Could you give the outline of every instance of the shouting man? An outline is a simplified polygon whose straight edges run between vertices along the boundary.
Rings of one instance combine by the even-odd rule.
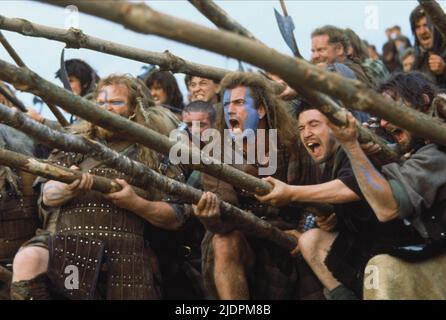
[[[203,275],[206,287],[213,298],[228,299],[288,299],[294,297],[296,289],[295,283],[297,276],[296,262],[287,252],[273,244],[253,237],[238,230],[228,222],[220,218],[219,201],[215,193],[222,199],[232,203],[283,229],[291,230],[297,228],[299,217],[295,209],[288,207],[280,208],[259,203],[252,194],[204,174],[203,181],[204,190],[212,191],[204,194],[196,208],[196,214],[208,230],[202,243],[203,253]],[[222,80],[223,108],[222,127],[228,128],[230,139],[242,139],[241,151],[245,160],[242,164],[233,165],[246,173],[258,176],[261,169],[268,166],[273,157],[277,158],[277,167],[273,175],[282,181],[291,182],[309,183],[314,176],[314,169],[310,161],[303,152],[299,153],[298,137],[293,129],[296,125],[294,120],[290,115],[284,102],[275,97],[266,79],[257,74],[245,73],[230,73]],[[259,146],[266,151],[264,155],[257,156],[252,163],[246,161],[249,147]],[[277,142],[268,138],[269,132],[273,133],[277,129]],[[265,129],[266,135],[259,134],[259,129]]]
[[[18,252],[14,261],[11,294],[13,299],[49,299],[50,295],[48,280],[52,282],[51,288],[70,298],[85,299],[152,299],[160,297],[160,282],[156,258],[148,245],[145,233],[148,222],[153,226],[164,229],[179,229],[189,216],[185,206],[164,202],[165,196],[152,189],[143,197],[137,195],[132,187],[125,181],[128,177],[102,163],[82,154],[57,151],[49,158],[58,164],[83,170],[82,178],[68,185],[57,181],[45,181],[42,188],[41,207],[43,214],[48,216],[47,232],[34,238]],[[167,111],[156,107],[147,108],[151,102],[143,84],[130,76],[112,75],[100,81],[95,92],[95,96],[98,106],[123,117],[150,127],[167,136],[177,125],[174,116]],[[80,134],[105,144],[110,148],[132,159],[139,161],[156,170],[160,170],[161,156],[152,150],[135,143],[129,142],[122,133],[113,132],[85,122],[73,128]],[[121,191],[105,195],[91,189],[93,180],[91,174],[99,175],[116,180],[122,187]],[[79,269],[79,290],[68,290],[64,284],[65,276],[63,266],[72,265]],[[177,179],[185,179],[178,167],[169,166],[162,173]]]

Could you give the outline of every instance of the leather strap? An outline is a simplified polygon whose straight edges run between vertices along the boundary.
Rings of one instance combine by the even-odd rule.
[[[88,157],[78,165],[82,172],[87,172],[92,169],[98,167],[104,163],[104,161],[99,161],[91,157]],[[121,142],[111,143],[108,147],[111,149],[121,154],[124,154],[134,145],[130,142],[126,141],[119,141]]]

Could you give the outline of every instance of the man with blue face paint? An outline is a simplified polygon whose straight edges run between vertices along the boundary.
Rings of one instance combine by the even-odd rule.
[[[298,209],[287,207],[278,208],[267,204],[261,204],[252,194],[203,173],[202,185],[205,192],[195,209],[195,214],[206,227],[207,232],[202,243],[202,269],[205,288],[210,298],[231,299],[288,299],[296,297],[298,266],[298,262],[286,251],[269,242],[261,240],[248,233],[243,233],[220,216],[219,205],[220,198],[256,215],[284,230],[297,230],[301,216]],[[261,168],[269,165],[273,157],[277,157],[277,168],[272,175],[281,181],[299,181],[303,184],[310,184],[314,178],[314,168],[306,153],[300,148],[296,122],[288,111],[286,103],[275,95],[268,81],[259,74],[247,73],[230,73],[221,82],[223,101],[223,107],[216,127],[225,128],[233,141],[243,137],[243,155],[245,161],[247,151],[252,145],[265,150],[265,155],[256,157],[255,163],[231,164],[242,171],[257,176],[262,176]],[[277,130],[277,141],[273,142],[268,136],[273,130]],[[266,135],[259,134],[258,129],[265,129]]]
[[[258,128],[260,120],[264,118],[265,114],[265,109],[262,105],[257,110],[254,105],[254,101],[249,87],[238,87],[231,90],[227,89],[224,93],[223,103],[225,118],[225,122],[230,131],[230,135],[234,137],[241,134],[245,137],[255,132]]]
[[[42,191],[39,201],[39,209],[45,220],[45,229],[25,244],[15,256],[13,264],[13,281],[11,285],[11,298],[16,299],[50,299],[61,295],[71,299],[109,299],[113,300],[130,299],[139,300],[161,298],[160,285],[168,298],[173,290],[169,286],[174,275],[163,266],[177,264],[175,259],[185,240],[178,230],[185,225],[191,215],[191,207],[153,189],[140,196],[127,181],[132,181],[130,177],[109,166],[106,162],[96,161],[89,155],[55,149],[48,161],[82,170],[82,178],[70,184],[40,178],[37,182]],[[111,75],[100,81],[94,95],[97,105],[102,108],[166,135],[178,126],[175,116],[168,110],[155,106],[142,82],[128,75]],[[79,135],[106,145],[117,152],[141,163],[167,176],[184,182],[184,174],[181,168],[169,163],[153,150],[127,140],[125,133],[108,130],[86,122],[82,122],[71,128]],[[60,263],[67,263],[79,266],[77,274],[84,275],[76,290],[70,291],[64,285],[65,277],[58,274],[64,270],[59,267]],[[93,183],[92,174],[114,179],[123,188],[117,192],[103,194],[91,189]],[[71,262],[59,260],[70,256],[71,245],[76,245],[76,255]],[[176,291],[182,290],[182,283],[175,281]],[[169,244],[163,241],[169,232]],[[69,244],[63,239],[71,239],[75,244]],[[161,272],[163,283],[159,282]]]

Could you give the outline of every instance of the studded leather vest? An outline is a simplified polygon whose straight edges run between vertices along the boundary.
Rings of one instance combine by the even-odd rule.
[[[153,294],[154,284],[150,253],[144,239],[144,220],[131,212],[120,208],[103,198],[101,193],[94,191],[90,191],[80,196],[75,198],[60,208],[56,229],[56,234],[66,236],[72,235],[79,236],[93,240],[101,240],[105,245],[102,269],[106,273],[106,277],[100,281],[104,281],[106,289],[101,298],[112,299],[149,299],[154,298]],[[89,170],[92,174],[112,178],[120,178],[127,179],[124,175],[112,169],[100,167]],[[88,256],[89,252],[76,252],[76,256]]]
[[[37,203],[37,196],[32,188],[32,183],[36,176],[24,172],[2,167],[3,180],[4,186],[0,193],[0,262],[7,263],[11,263],[15,254],[23,243],[33,237],[38,226]],[[11,186],[11,182],[17,186],[18,190]],[[5,177],[7,174],[8,178]]]

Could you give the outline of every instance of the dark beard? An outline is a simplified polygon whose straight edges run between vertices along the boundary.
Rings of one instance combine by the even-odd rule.
[[[399,144],[400,152],[403,155],[409,152],[415,151],[425,145],[425,139],[417,136],[412,136],[409,142],[408,143],[403,145]]]
[[[110,131],[108,130],[98,126],[94,126],[94,130],[95,136],[102,140],[108,141],[117,140],[115,139],[119,136],[116,132]]]

